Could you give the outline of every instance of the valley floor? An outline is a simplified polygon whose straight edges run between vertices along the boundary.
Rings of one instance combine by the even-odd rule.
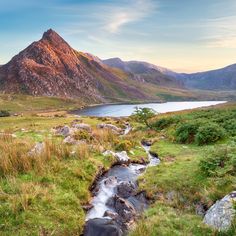
[[[145,151],[139,147],[141,139],[147,139],[153,142],[151,150],[159,155],[162,163],[158,166],[149,168],[139,180],[139,188],[146,191],[152,203],[149,208],[138,221],[130,232],[131,236],[151,235],[235,235],[236,229],[234,223],[229,231],[220,233],[205,225],[202,216],[195,213],[198,206],[208,208],[216,201],[235,189],[236,178],[233,164],[227,160],[224,165],[213,168],[209,173],[203,170],[200,163],[213,164],[207,159],[217,148],[230,148],[232,155],[235,159],[236,104],[226,104],[215,108],[166,114],[155,117],[151,122],[158,125],[150,129],[139,123],[133,118],[121,119],[77,117],[63,113],[25,114],[21,116],[0,117],[0,235],[80,235],[83,230],[86,213],[83,209],[91,198],[90,188],[96,177],[102,171],[107,170],[116,160],[110,156],[106,157],[101,154],[106,150],[126,150],[133,161],[141,162],[146,156]],[[177,141],[176,131],[182,123],[190,123],[197,120],[203,125],[207,122],[219,123],[224,126],[225,135],[214,143],[201,145],[194,143],[192,137],[184,143]],[[72,125],[83,123],[90,125],[91,129],[87,130],[78,130],[72,135],[77,144],[65,144],[63,135],[55,134],[55,127],[74,126]],[[97,124],[104,123],[110,123],[122,128],[127,120],[133,127],[133,131],[126,136],[120,136],[111,131],[97,128]],[[42,152],[31,152],[36,142],[43,142],[45,146]],[[210,162],[200,162],[205,158]]]

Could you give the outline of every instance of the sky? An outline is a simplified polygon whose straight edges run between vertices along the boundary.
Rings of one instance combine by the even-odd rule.
[[[52,28],[58,33],[76,50],[91,53],[103,59],[114,57],[119,57],[124,60],[138,60],[145,61],[180,72],[191,72],[204,71],[223,67],[227,65],[236,63],[236,0],[116,0],[0,0],[0,64],[5,64],[15,55],[34,41],[39,40],[47,29]]]

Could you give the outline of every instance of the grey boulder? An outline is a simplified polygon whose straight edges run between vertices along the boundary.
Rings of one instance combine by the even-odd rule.
[[[218,201],[213,205],[212,205],[206,213],[204,219],[204,223],[220,231],[224,231],[229,229],[233,220],[235,216],[235,213],[234,204],[236,201],[236,191],[234,191],[220,200]]]

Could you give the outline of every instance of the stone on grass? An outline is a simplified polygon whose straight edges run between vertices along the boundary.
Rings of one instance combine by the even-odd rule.
[[[107,124],[103,123],[102,124],[98,124],[97,127],[103,129],[108,129],[112,131],[117,134],[121,134],[122,133],[122,129],[117,127],[117,126],[111,124]]]
[[[82,123],[78,123],[80,124],[75,124],[73,127],[80,130],[85,130],[89,132],[91,131],[91,126],[88,124]]]
[[[30,150],[28,154],[31,156],[40,155],[42,154],[45,149],[45,143],[41,142],[37,142],[39,143],[36,143],[34,147]]]
[[[204,219],[204,223],[220,231],[224,231],[229,229],[233,220],[235,216],[235,212],[234,205],[236,202],[236,191],[234,191],[220,200],[210,207],[210,208],[206,213]]]

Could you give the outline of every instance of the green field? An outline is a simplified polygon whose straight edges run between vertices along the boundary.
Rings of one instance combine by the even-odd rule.
[[[78,105],[65,100],[62,104],[60,99],[54,99],[47,105],[48,98],[25,98],[9,101],[4,105],[4,109],[9,109],[15,112],[24,112],[21,116],[0,117],[0,235],[80,235],[83,229],[85,214],[83,207],[91,198],[90,187],[98,173],[109,168],[115,161],[113,157],[104,157],[101,153],[105,150],[127,150],[132,161],[140,161],[147,156],[140,146],[140,140],[144,138],[154,140],[152,151],[159,154],[161,161],[159,166],[149,168],[147,172],[139,179],[139,188],[146,191],[151,200],[151,204],[149,208],[137,222],[129,234],[134,236],[150,235],[235,235],[234,225],[227,233],[220,233],[216,232],[202,223],[202,218],[195,213],[195,205],[200,202],[209,207],[217,200],[235,189],[236,178],[234,168],[233,160],[225,158],[221,151],[227,148],[231,156],[235,156],[235,122],[236,107],[235,103],[220,105],[216,107],[159,115],[149,120],[151,128],[147,128],[133,117],[128,119],[134,128],[130,134],[124,137],[115,135],[111,132],[97,129],[96,124],[105,122],[114,124],[122,128],[127,119],[96,118],[78,117],[66,114],[63,110]],[[68,145],[63,143],[63,137],[54,134],[52,128],[61,125],[71,126],[75,118],[79,122],[90,124],[93,132],[79,132],[74,136],[78,140],[83,140],[86,142],[78,145]],[[218,129],[219,124],[225,135],[219,136],[208,144],[195,142],[195,136],[209,128]],[[30,158],[28,153],[38,141],[45,142],[46,148],[42,154]],[[215,150],[220,154],[216,157],[225,161],[225,165],[221,168],[214,162]],[[195,120],[199,125],[192,134],[192,126],[184,126],[184,124],[192,124]],[[188,135],[186,139],[178,139],[183,133]],[[7,99],[5,95],[0,99]],[[32,105],[34,100],[37,105]]]

